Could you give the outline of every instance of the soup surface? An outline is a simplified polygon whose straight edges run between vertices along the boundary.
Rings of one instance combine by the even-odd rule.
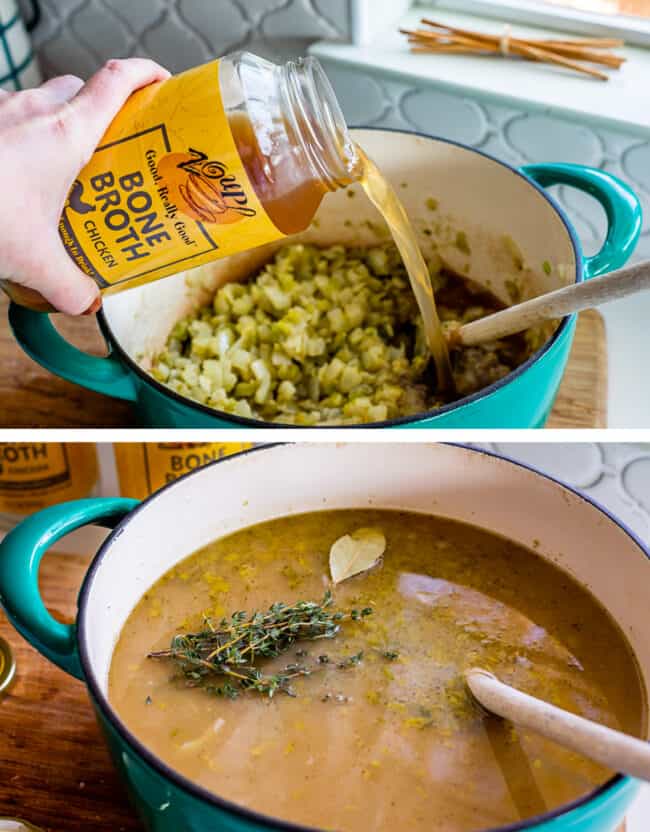
[[[474,665],[490,669],[505,681],[567,709],[638,736],[645,731],[645,695],[634,656],[622,633],[595,599],[566,574],[526,548],[481,529],[434,516],[384,510],[338,510],[291,516],[251,527],[217,541],[182,561],[151,588],[127,619],[114,653],[109,678],[109,700],[131,731],[157,755],[193,781],[227,799],[272,816],[323,829],[430,832],[434,818],[437,832],[476,832],[547,811],[584,794],[608,778],[608,770],[531,733],[483,713],[471,700],[462,681],[462,671]],[[314,670],[291,681],[294,698],[281,691],[271,697],[249,690],[232,699],[189,686],[170,660],[146,658],[150,651],[167,649],[174,634],[202,630],[205,616],[216,622],[238,610],[265,610],[275,602],[321,601],[326,588],[333,592],[333,610],[372,609],[371,614],[343,622],[336,638],[297,642],[285,656],[268,660],[263,672],[273,672],[293,661]],[[381,565],[332,587],[329,574],[329,550],[336,539],[366,526],[382,530],[388,544]]]

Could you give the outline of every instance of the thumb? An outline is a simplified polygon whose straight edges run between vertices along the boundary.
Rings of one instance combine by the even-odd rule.
[[[97,285],[94,280],[83,273],[75,264],[65,250],[62,243],[56,242],[48,257],[46,253],[38,260],[46,265],[39,275],[30,275],[31,280],[38,290],[53,307],[59,311],[71,315],[80,315],[87,312],[96,311],[101,305],[101,296]]]

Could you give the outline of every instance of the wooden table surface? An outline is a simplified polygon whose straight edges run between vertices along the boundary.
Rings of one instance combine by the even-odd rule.
[[[6,297],[0,293],[0,427],[66,427],[110,427],[123,428],[136,426],[131,406],[125,402],[92,392],[54,376],[31,360],[18,346],[8,326]],[[604,323],[598,312],[589,310],[580,314],[572,354],[553,411],[547,424],[548,428],[582,428],[607,427],[607,355]],[[106,351],[94,318],[67,318],[55,315],[55,320],[62,333],[77,346],[95,355],[103,355]]]

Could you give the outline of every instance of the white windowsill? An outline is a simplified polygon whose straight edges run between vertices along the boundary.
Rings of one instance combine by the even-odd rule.
[[[645,832],[650,826],[650,786],[644,785],[640,796],[633,805],[628,814],[627,823],[627,832]]]
[[[593,12],[536,0],[422,0],[417,4],[425,10],[432,12],[444,9],[502,20],[517,21],[535,26],[550,27],[563,32],[576,34],[580,36],[615,37],[643,47],[650,46],[650,18],[642,18],[620,14],[612,14]]]
[[[605,320],[606,330],[608,362],[607,382],[608,386],[608,428],[647,428],[650,423],[650,395],[646,384],[639,382],[639,364],[650,351],[650,333],[647,328],[650,314],[650,293],[644,293],[604,305],[599,310]],[[650,814],[648,825],[637,831],[646,832],[650,827]],[[647,804],[650,810],[650,791]],[[635,828],[627,832],[637,832]]]
[[[345,65],[368,69],[384,75],[409,79],[419,85],[433,84],[449,91],[492,99],[526,109],[537,109],[582,121],[624,131],[645,138],[650,137],[650,108],[647,104],[650,81],[650,49],[627,47],[619,51],[629,59],[621,70],[612,70],[607,82],[580,76],[563,68],[531,62],[480,56],[410,54],[406,36],[399,34],[396,25],[380,33],[369,45],[354,45],[321,41],[311,47],[310,52],[318,57]],[[435,17],[452,25],[486,31],[501,32],[501,25],[495,20],[434,9],[414,8],[401,19],[400,26],[416,29],[422,16]],[[515,24],[512,28],[513,33],[535,37],[559,37],[556,31]]]

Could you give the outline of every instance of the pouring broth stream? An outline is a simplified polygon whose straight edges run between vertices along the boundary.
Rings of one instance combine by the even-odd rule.
[[[361,165],[360,183],[368,198],[377,209],[388,226],[394,241],[402,257],[423,321],[427,343],[436,367],[438,387],[439,391],[453,391],[454,383],[447,343],[443,333],[437,310],[428,268],[420,249],[415,231],[403,205],[392,186],[373,161],[372,161],[357,144],[356,149]]]

